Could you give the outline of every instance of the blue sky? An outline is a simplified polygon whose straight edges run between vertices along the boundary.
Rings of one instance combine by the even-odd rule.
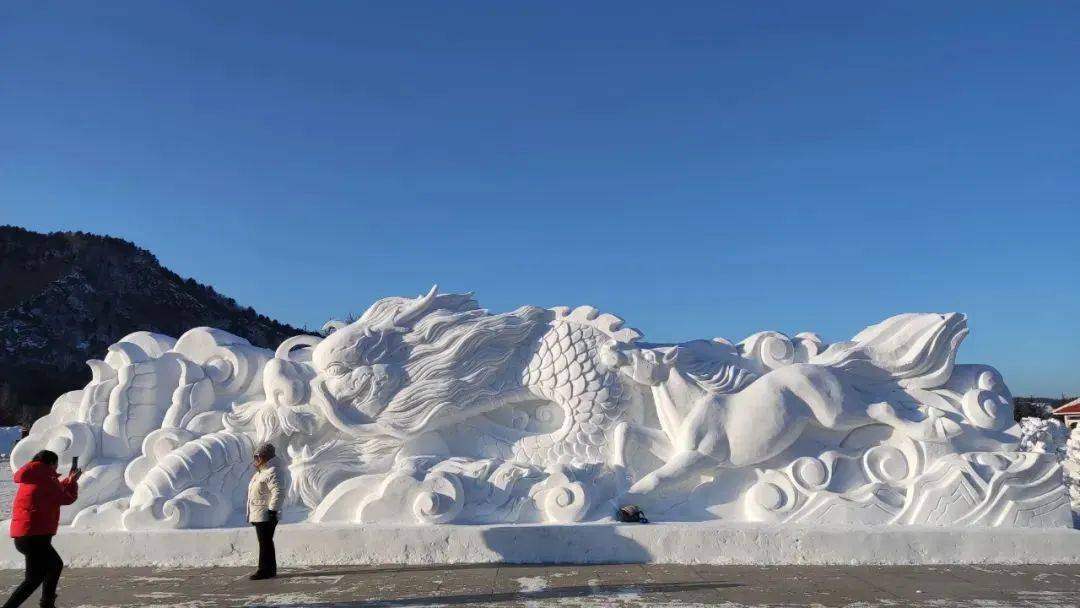
[[[1016,394],[1080,394],[1080,35],[1080,4],[996,2],[703,3],[691,4],[465,2],[399,3],[153,2],[48,3],[16,1],[0,5],[0,221],[39,230],[81,230],[118,235],[154,251],[164,263],[274,317],[303,326],[359,311],[383,295],[415,295],[436,281],[446,290],[475,290],[482,304],[497,311],[524,305],[592,304],[623,316],[654,341],[717,336],[740,339],[757,330],[812,331],[836,341],[898,311],[960,311],[970,314],[972,330],[959,359],[999,366]]]

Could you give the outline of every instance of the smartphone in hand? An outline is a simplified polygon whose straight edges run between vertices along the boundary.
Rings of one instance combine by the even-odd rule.
[[[72,461],[70,472],[74,472],[79,469],[78,468],[78,463],[79,457],[77,456],[73,456]]]

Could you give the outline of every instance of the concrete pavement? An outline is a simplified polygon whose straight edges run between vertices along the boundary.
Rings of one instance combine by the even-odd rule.
[[[154,607],[207,608],[221,606],[404,607],[415,606],[642,607],[646,606],[689,607],[849,607],[1080,608],[1080,569],[1076,566],[968,566],[894,567],[617,565],[559,566],[464,566],[424,567],[333,566],[283,570],[277,580],[252,582],[245,579],[250,569],[236,568],[176,569],[134,568],[78,568],[66,570],[60,585],[61,607]],[[9,591],[21,577],[20,571],[0,571],[0,588]]]

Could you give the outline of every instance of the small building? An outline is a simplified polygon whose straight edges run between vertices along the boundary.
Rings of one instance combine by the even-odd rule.
[[[1080,398],[1077,398],[1053,410],[1052,415],[1062,421],[1066,428],[1071,428],[1080,423]]]

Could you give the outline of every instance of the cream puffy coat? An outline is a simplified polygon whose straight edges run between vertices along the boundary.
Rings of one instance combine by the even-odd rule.
[[[249,484],[246,503],[247,521],[251,523],[257,523],[271,521],[270,511],[279,512],[283,501],[283,495],[274,458],[254,473]]]

